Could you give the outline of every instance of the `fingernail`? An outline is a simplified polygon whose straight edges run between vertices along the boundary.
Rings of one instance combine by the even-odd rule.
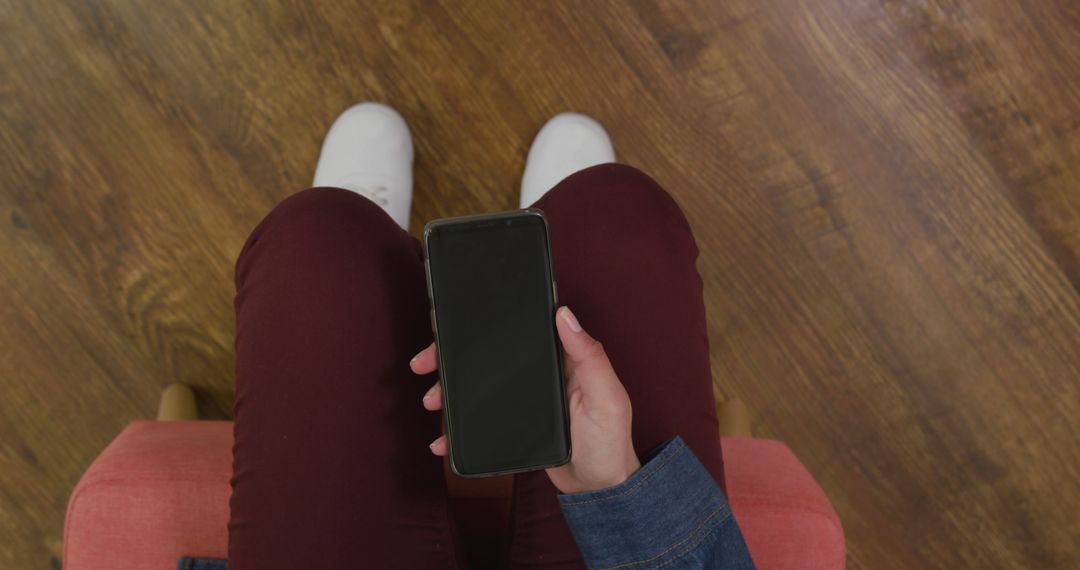
[[[436,385],[432,385],[422,398],[422,399],[425,403],[429,401],[433,395],[434,390]]]
[[[430,443],[429,446],[430,449],[433,449],[437,443],[438,443],[441,438],[441,435],[440,437]]]
[[[564,306],[561,310],[561,315],[568,325],[573,332],[581,332],[582,328],[580,324],[572,312],[568,307]]]

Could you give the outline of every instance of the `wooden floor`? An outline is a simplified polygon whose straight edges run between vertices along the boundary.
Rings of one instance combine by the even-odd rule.
[[[413,232],[431,217],[512,208],[528,144],[545,118],[566,109],[590,113],[609,128],[621,160],[651,172],[682,204],[700,241],[717,392],[749,403],[759,434],[787,441],[821,483],[844,521],[851,568],[1080,568],[1080,41],[1080,6],[1068,0],[879,1],[691,0],[574,3],[573,9],[546,2],[249,2],[0,0],[0,568],[49,568],[58,565],[64,504],[81,471],[129,420],[151,417],[162,385],[180,380],[197,386],[206,416],[228,417],[232,390],[232,263],[247,233],[277,201],[310,183],[322,135],[339,111],[363,99],[391,102],[410,121],[417,152]]]

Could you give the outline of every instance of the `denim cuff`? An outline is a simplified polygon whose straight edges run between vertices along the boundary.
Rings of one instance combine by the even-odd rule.
[[[680,437],[676,437],[660,447],[640,469],[622,484],[597,491],[571,494],[560,494],[558,498],[563,512],[588,567],[625,569],[664,566],[687,557],[694,558],[704,546],[703,541],[714,541],[718,533],[733,516],[722,492],[712,477]]]

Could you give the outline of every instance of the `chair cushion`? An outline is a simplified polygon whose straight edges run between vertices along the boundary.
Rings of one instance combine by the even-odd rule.
[[[95,460],[75,488],[68,506],[64,535],[64,569],[69,570],[114,569],[118,568],[175,569],[182,554],[226,558],[231,469],[232,422],[200,421],[167,422],[139,421],[129,425]]]
[[[835,570],[844,568],[846,552],[844,535],[839,518],[819,485],[786,445],[778,441],[753,438],[723,438],[722,445],[729,502],[756,565],[760,569],[774,569]]]
[[[141,421],[130,424],[95,460],[73,491],[65,522],[63,567],[67,570],[131,568],[174,569],[182,555],[224,559],[227,554],[227,527],[230,491],[232,436],[232,422],[165,422]],[[758,568],[844,569],[845,553],[844,538],[838,517],[819,486],[788,448],[778,441],[744,438],[724,438],[723,445],[729,501]],[[481,494],[476,503],[501,504],[498,498]],[[454,502],[471,500],[458,496]]]

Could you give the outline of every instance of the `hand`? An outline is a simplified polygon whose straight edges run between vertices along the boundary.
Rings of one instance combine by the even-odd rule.
[[[545,470],[555,487],[565,494],[596,490],[620,484],[641,467],[631,442],[631,426],[632,414],[630,400],[599,343],[584,331],[568,307],[562,307],[556,313],[556,325],[565,353],[564,365],[573,453],[569,464]],[[437,362],[434,343],[416,355],[409,364],[416,374],[427,374],[436,370]],[[423,406],[431,412],[442,409],[442,397],[440,385],[437,381],[423,397]],[[447,442],[444,434],[430,444],[431,452],[442,457],[447,454]]]

